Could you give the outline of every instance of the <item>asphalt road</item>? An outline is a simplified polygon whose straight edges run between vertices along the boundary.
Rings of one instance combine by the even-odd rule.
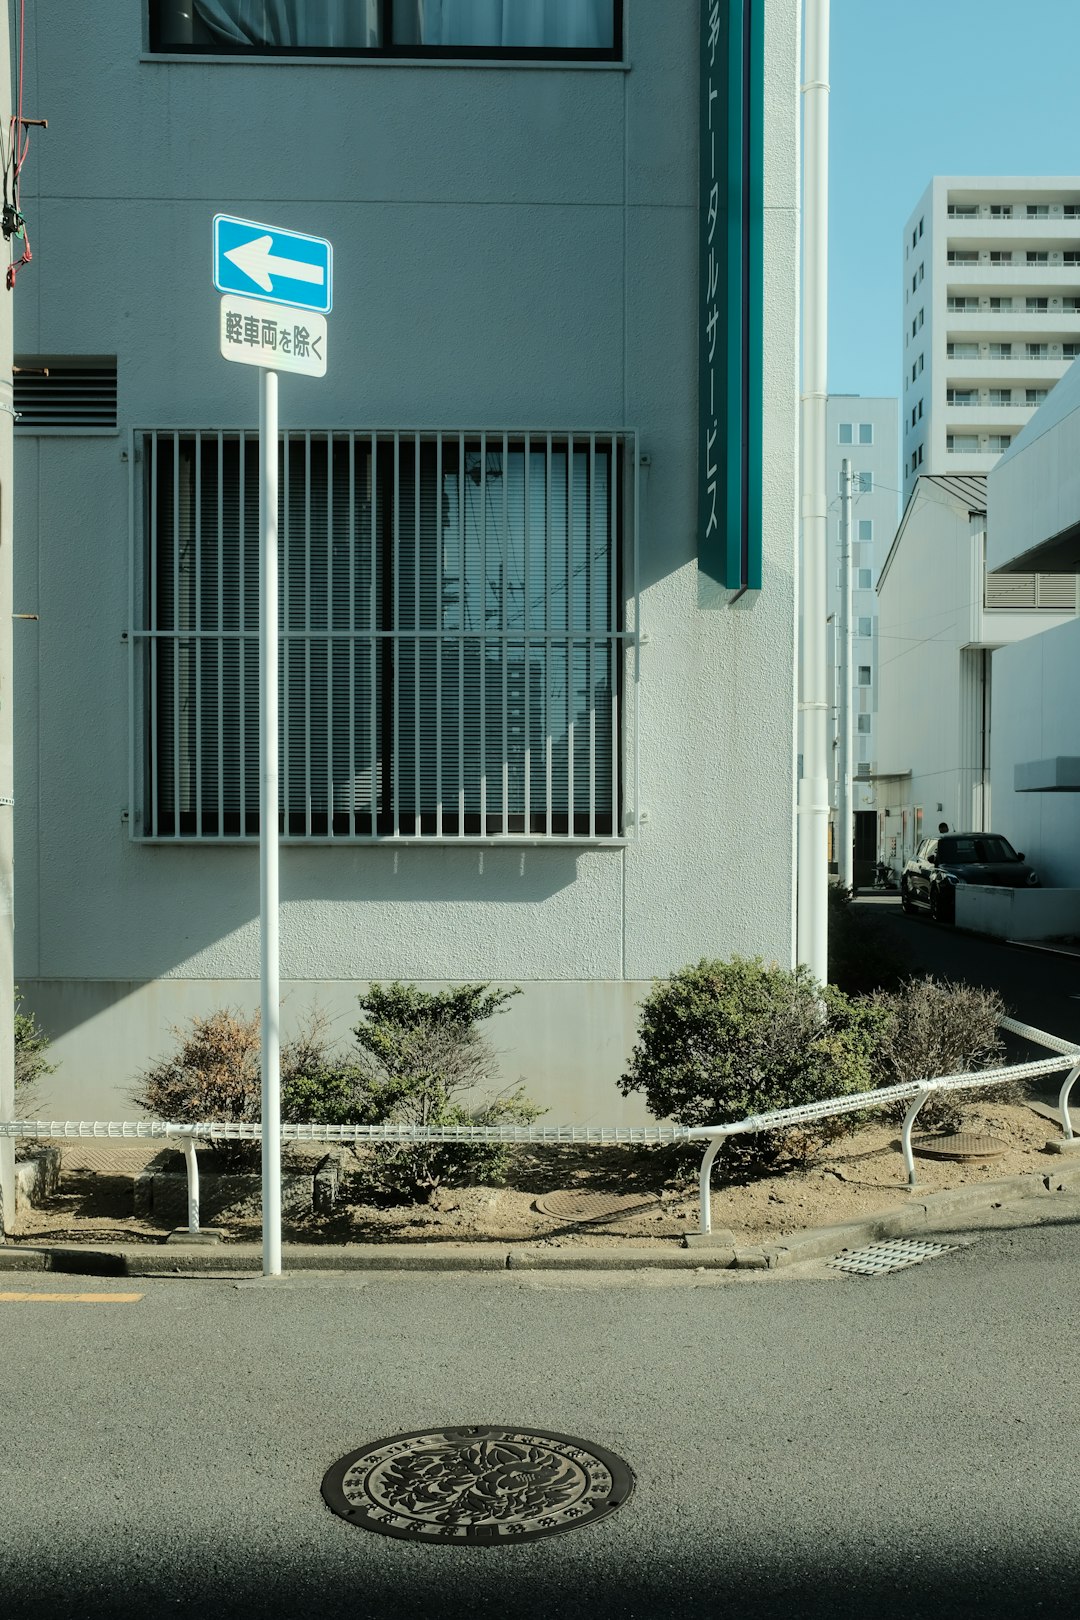
[[[771,1617],[871,1620],[1076,1614],[1080,1609],[1077,1543],[1080,1449],[1070,1401],[1080,1375],[1077,1227],[1069,1221],[981,1233],[970,1247],[888,1277],[655,1274],[597,1278],[500,1274],[182,1281],[5,1276],[6,1292],[62,1292],[60,1302],[0,1302],[9,1434],[0,1450],[0,1612],[10,1620],[87,1616],[454,1617]],[[537,1542],[494,1548],[417,1546],[364,1532],[331,1515],[319,1496],[323,1471],[344,1453],[399,1430],[480,1422],[539,1427],[594,1440],[627,1458],[638,1476],[633,1499],[605,1522]],[[135,1303],[79,1303],[69,1293],[140,1291]]]

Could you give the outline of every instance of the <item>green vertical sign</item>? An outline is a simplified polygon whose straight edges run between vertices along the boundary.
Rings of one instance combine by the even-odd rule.
[[[699,159],[699,358],[698,561],[701,572],[723,587],[739,591],[761,588],[763,202],[762,185],[764,71],[763,0],[701,0]]]

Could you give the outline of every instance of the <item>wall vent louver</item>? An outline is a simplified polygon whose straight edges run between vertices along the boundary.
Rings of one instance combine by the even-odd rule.
[[[984,606],[989,609],[999,608],[1073,610],[1076,605],[1076,576],[1060,574],[1000,573],[987,573],[985,580]]]
[[[117,367],[115,357],[27,357],[16,360],[13,379],[14,404],[17,428],[35,430],[54,428],[115,428],[117,424]]]

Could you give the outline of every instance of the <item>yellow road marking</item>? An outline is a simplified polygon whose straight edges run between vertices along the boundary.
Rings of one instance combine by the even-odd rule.
[[[34,1292],[0,1291],[0,1302],[20,1303],[41,1302],[53,1303],[70,1302],[95,1304],[100,1303],[124,1304],[137,1302],[144,1297],[141,1293],[72,1292],[56,1293],[33,1291]]]

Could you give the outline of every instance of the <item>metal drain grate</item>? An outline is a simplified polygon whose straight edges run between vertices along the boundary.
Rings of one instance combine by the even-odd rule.
[[[900,1239],[849,1252],[845,1251],[828,1262],[832,1267],[860,1275],[879,1275],[905,1268],[939,1256],[962,1246],[914,1239]]]

